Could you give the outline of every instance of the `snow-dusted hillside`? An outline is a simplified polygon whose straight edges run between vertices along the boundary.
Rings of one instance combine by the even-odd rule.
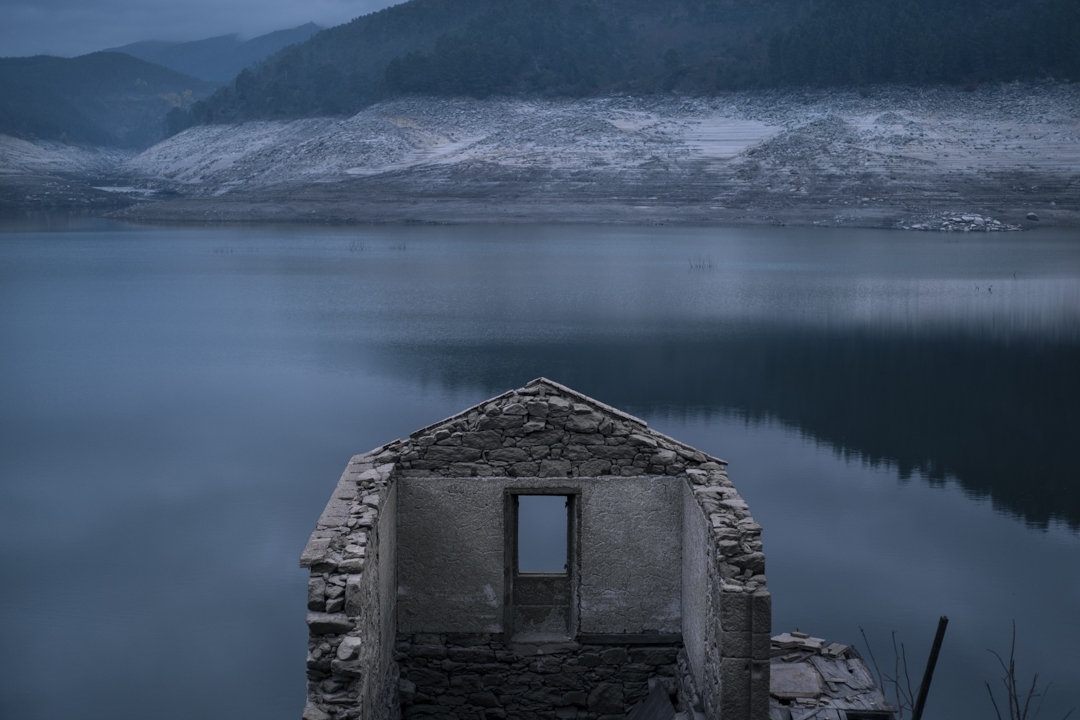
[[[719,199],[755,188],[794,197],[849,189],[853,194],[879,196],[890,185],[985,173],[1045,173],[1066,178],[1080,170],[1080,92],[1071,85],[1005,85],[971,93],[953,89],[882,88],[866,93],[809,90],[731,93],[709,98],[621,97],[575,100],[405,98],[376,105],[346,120],[325,118],[192,128],[142,153],[123,167],[141,178],[170,183],[183,194],[199,196],[260,192],[281,187],[343,182],[362,177],[424,175],[427,185],[414,188],[421,194],[432,191],[431,177],[456,175],[456,182],[488,182],[504,173],[528,170],[548,184],[536,192],[551,191],[557,181],[585,172],[594,182],[681,184],[691,172],[696,183],[716,183]]]
[[[313,119],[284,122],[255,122],[234,126],[198,126],[151,148],[128,163],[125,168],[142,176],[177,182],[212,194],[233,188],[330,181],[433,165],[464,165],[481,162],[510,166],[541,166],[553,169],[633,168],[657,162],[676,162],[699,158],[728,159],[774,135],[780,128],[697,102],[665,101],[654,103],[625,98],[578,101],[405,99],[379,104],[345,120]]]
[[[954,88],[875,88],[860,91],[810,90],[724,93],[714,97],[628,96],[582,99],[489,99],[405,98],[377,104],[350,118],[318,118],[193,127],[127,160],[116,153],[3,140],[0,144],[0,178],[18,168],[52,168],[49,173],[81,172],[90,188],[131,189],[129,201],[150,199],[125,212],[130,217],[163,220],[439,221],[570,218],[582,221],[748,221],[936,227],[934,218],[977,213],[1019,223],[1035,210],[1046,220],[1080,224],[1080,85],[1046,83],[987,86],[971,93]],[[30,195],[9,184],[15,203]]]
[[[110,172],[134,155],[133,151],[111,148],[70,145],[53,141],[28,141],[0,134],[0,175],[90,175]]]

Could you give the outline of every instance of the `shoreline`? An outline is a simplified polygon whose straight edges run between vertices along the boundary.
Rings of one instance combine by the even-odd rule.
[[[408,97],[386,101],[347,118],[313,118],[193,127],[134,156],[108,155],[97,149],[37,146],[0,135],[0,209],[80,208],[138,222],[376,224],[548,223],[845,226],[919,230],[944,227],[962,230],[1080,227],[1080,84],[1012,83],[966,92],[957,88],[876,87],[861,91],[804,89],[732,92],[709,97],[617,96],[585,99]]]

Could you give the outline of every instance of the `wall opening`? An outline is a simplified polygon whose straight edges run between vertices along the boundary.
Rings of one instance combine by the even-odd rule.
[[[568,545],[569,509],[569,497],[560,495],[518,495],[517,573],[543,573],[566,574],[569,568]]]
[[[542,490],[531,488],[507,490],[506,511],[505,575],[506,589],[504,626],[509,636],[516,638],[570,638],[576,631],[576,528],[577,494],[563,489]]]

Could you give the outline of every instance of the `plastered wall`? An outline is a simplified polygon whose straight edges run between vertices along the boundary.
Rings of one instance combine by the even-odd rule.
[[[679,633],[681,629],[681,479],[663,476],[568,479],[465,478],[460,479],[401,478],[400,483],[398,545],[398,632],[502,632],[504,560],[504,499],[507,488],[528,489],[562,488],[580,493],[580,550],[579,633]]]

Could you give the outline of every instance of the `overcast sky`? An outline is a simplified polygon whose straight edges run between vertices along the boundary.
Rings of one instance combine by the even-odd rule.
[[[0,0],[0,56],[22,56],[38,54],[73,56],[143,40],[195,40],[238,32],[246,38],[311,22],[330,27],[393,4],[401,0]]]

